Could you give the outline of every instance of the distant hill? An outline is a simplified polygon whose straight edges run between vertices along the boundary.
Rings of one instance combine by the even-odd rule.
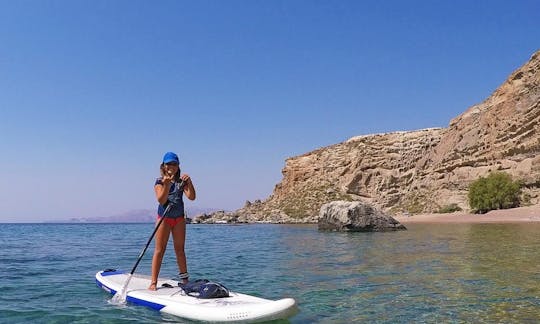
[[[107,216],[101,216],[81,218],[71,218],[66,222],[81,223],[153,223],[156,218],[156,209],[139,209],[137,210],[133,210],[127,211],[123,213]],[[187,215],[190,219],[200,214],[211,213],[219,210],[215,208],[193,207],[187,207],[186,210]]]

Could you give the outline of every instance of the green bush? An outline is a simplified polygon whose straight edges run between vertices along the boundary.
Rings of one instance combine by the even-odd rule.
[[[520,186],[519,182],[514,182],[511,177],[511,176],[503,172],[494,172],[489,174],[486,178],[482,177],[472,183],[469,188],[468,198],[471,209],[476,213],[485,213],[490,210],[511,208],[519,206]]]
[[[461,209],[456,203],[452,203],[452,204],[447,205],[439,209],[438,213],[451,213],[459,211],[462,211],[462,207]]]

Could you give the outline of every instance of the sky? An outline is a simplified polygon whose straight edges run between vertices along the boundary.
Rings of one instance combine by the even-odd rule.
[[[480,0],[340,1],[262,0],[237,1],[45,0],[0,1],[0,222],[32,222],[115,215],[133,210],[157,208],[153,187],[164,152],[175,151],[180,157],[182,172],[190,175],[197,190],[197,200],[185,204],[193,207],[232,210],[242,207],[247,200],[266,199],[281,180],[286,159],[360,135],[448,126],[450,120],[489,96],[515,70],[540,49],[540,0]]]

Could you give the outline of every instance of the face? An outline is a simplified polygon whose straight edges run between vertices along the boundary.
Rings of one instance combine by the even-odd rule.
[[[168,163],[165,163],[164,165],[164,169],[166,173],[171,175],[173,174],[177,174],[175,173],[178,172],[179,168],[179,164],[177,163],[172,162]]]

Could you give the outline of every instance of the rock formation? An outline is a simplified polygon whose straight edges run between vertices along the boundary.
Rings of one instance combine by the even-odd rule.
[[[447,128],[436,128],[352,137],[347,141],[287,159],[282,173],[283,178],[266,201],[250,204],[232,214],[250,220],[288,222],[315,222],[320,208],[325,203],[336,200],[356,201],[361,200],[392,214],[403,213],[435,212],[449,204],[455,204],[468,211],[467,194],[470,183],[494,170],[508,172],[514,179],[523,181],[525,196],[533,203],[539,202],[540,178],[540,50],[523,66],[517,70],[484,102],[473,106],[451,121]]]
[[[318,224],[318,229],[322,231],[357,232],[380,232],[387,231],[406,230],[406,228],[396,220],[367,204],[358,201],[354,202],[340,201],[335,201],[323,205],[320,210]]]

